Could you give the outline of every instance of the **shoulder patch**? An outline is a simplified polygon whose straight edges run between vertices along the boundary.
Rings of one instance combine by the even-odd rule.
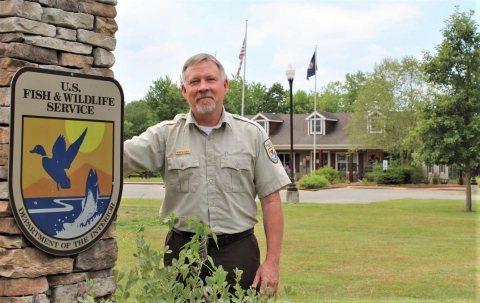
[[[267,139],[264,143],[264,146],[268,156],[271,161],[276,164],[277,162],[278,164],[278,156],[275,150],[273,145],[270,140],[271,139]]]

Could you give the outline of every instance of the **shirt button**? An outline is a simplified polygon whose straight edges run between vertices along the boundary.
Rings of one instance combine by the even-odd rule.
[[[184,168],[185,166],[185,164],[183,162],[181,165],[181,168]]]
[[[238,169],[239,168],[239,164],[238,163],[234,166]]]
[[[210,184],[214,184],[214,180],[212,179],[210,179],[209,182]]]

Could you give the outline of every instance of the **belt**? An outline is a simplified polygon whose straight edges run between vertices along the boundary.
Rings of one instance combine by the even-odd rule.
[[[217,235],[217,241],[216,243],[214,238],[210,236],[208,238],[208,246],[219,246],[217,247],[228,245],[233,243],[241,239],[254,233],[254,228],[252,228],[245,231],[239,233],[231,234],[225,234]],[[194,233],[181,231],[173,227],[172,231],[184,237],[191,238],[195,235]]]

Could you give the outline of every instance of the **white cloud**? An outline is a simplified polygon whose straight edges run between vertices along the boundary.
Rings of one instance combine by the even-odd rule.
[[[245,29],[245,20],[248,20],[247,63],[247,81],[259,82],[268,86],[275,82],[288,86],[284,71],[289,62],[298,70],[294,87],[308,91],[313,89],[313,83],[305,79],[308,64],[317,44],[318,48],[317,63],[319,67],[319,84],[324,85],[331,81],[343,80],[346,73],[353,73],[358,70],[370,71],[375,63],[386,57],[396,57],[406,55],[418,56],[422,49],[433,46],[431,41],[438,43],[439,26],[453,10],[455,4],[460,3],[462,10],[474,8],[474,1],[411,1],[407,0],[391,1],[239,1],[121,0],[117,6],[119,30],[117,36],[116,64],[113,69],[125,92],[126,102],[144,97],[152,82],[167,75],[177,82],[183,64],[188,57],[199,52],[216,53],[217,57],[223,64],[228,75],[236,73],[239,63],[238,56]]]

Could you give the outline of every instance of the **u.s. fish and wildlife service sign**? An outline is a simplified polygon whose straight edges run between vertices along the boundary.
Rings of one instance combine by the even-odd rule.
[[[122,187],[123,135],[123,110],[124,98],[122,89],[118,82],[111,78],[28,67],[19,70],[13,77],[11,89],[11,108],[9,174],[10,203],[16,220],[25,236],[38,248],[53,255],[70,255],[78,253],[88,248],[98,241],[112,223],[120,202]]]

